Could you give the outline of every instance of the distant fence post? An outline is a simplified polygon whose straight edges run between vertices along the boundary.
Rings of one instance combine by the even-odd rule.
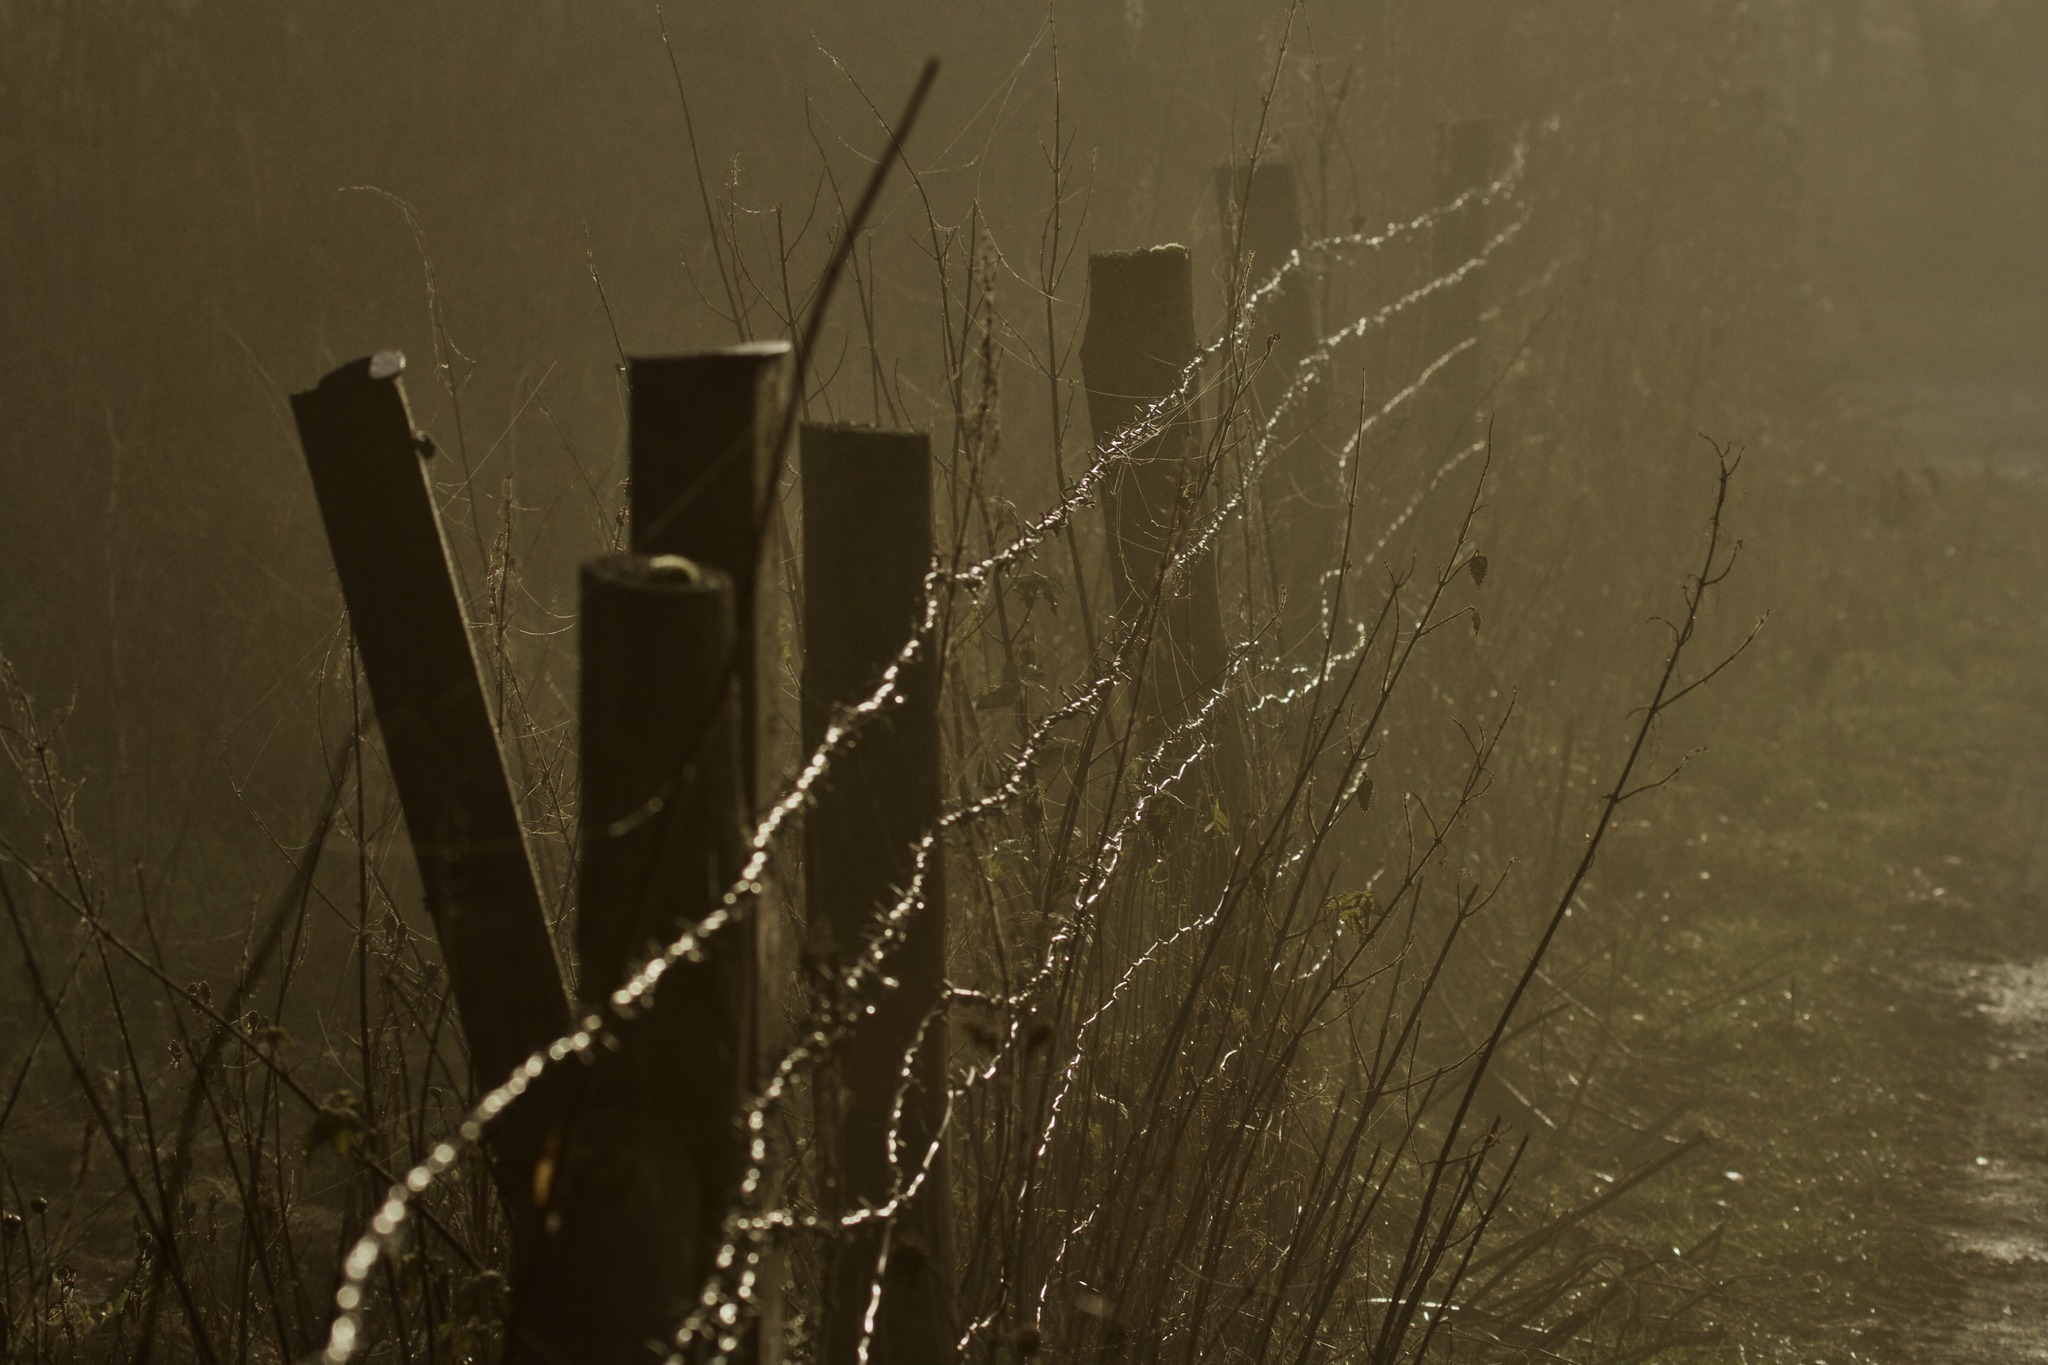
[[[757,758],[761,724],[757,679],[759,541],[773,512],[775,444],[792,372],[789,343],[776,340],[684,355],[630,358],[629,521],[631,549],[645,554],[675,554],[723,572],[732,578],[737,638],[745,644],[739,659],[741,781],[750,811],[758,795]]]
[[[1162,593],[1140,705],[1148,708],[1148,730],[1183,718],[1184,709],[1201,689],[1217,683],[1225,660],[1213,549],[1193,558],[1183,574],[1160,574],[1178,525],[1182,538],[1204,515],[1200,499],[1183,500],[1183,483],[1194,474],[1199,442],[1191,385],[1182,411],[1170,414],[1163,430],[1131,451],[1109,481],[1105,502],[1117,615],[1126,621],[1143,608],[1156,587]],[[1194,327],[1192,271],[1186,247],[1169,245],[1133,251],[1090,255],[1089,313],[1080,349],[1091,425],[1098,450],[1141,419],[1154,402],[1173,393],[1199,349]]]
[[[1321,576],[1335,558],[1342,516],[1334,462],[1312,443],[1300,443],[1273,456],[1261,484],[1262,531],[1272,562],[1275,595],[1284,589],[1291,607],[1284,619],[1292,636],[1317,622]],[[1246,291],[1258,289],[1306,243],[1295,174],[1291,163],[1267,159],[1254,165],[1221,166],[1216,173],[1216,190],[1225,251],[1233,251],[1232,270],[1250,262]],[[1264,361],[1253,387],[1255,417],[1262,425],[1297,378],[1299,362],[1313,351],[1317,340],[1311,298],[1311,276],[1305,265],[1294,269],[1249,318],[1247,344],[1254,362]],[[1299,424],[1284,422],[1274,435],[1283,442],[1300,431]]]
[[[399,376],[406,362],[397,351],[385,351],[338,368],[291,403],[443,958],[478,1085],[495,1086],[532,1053],[560,1036],[569,1019],[563,982],[461,605],[424,459],[431,449],[414,429]],[[492,1131],[494,1172],[517,1239],[529,1232],[532,1178],[541,1127],[530,1104],[516,1109]]]
[[[866,428],[805,426],[800,438],[804,563],[805,649],[801,709],[805,745],[816,747],[838,709],[868,697],[922,619],[923,581],[932,557],[931,457],[927,436]],[[835,759],[805,826],[805,881],[812,987],[830,997],[880,918],[912,881],[915,843],[937,823],[940,802],[939,673],[928,647],[900,678],[900,703],[886,706]],[[816,1084],[828,1215],[889,1200],[897,1185],[888,1156],[888,1130],[908,1051],[926,1030],[912,1068],[899,1144],[910,1175],[939,1133],[945,1098],[946,1028],[937,1011],[945,971],[946,935],[942,860],[935,851],[925,870],[924,906],[911,915],[885,969],[900,984],[856,998],[876,1011],[858,1022]],[[893,1221],[870,1360],[912,1365],[953,1359],[950,1208],[943,1147],[917,1199]],[[885,1232],[873,1222],[845,1232],[827,1252],[820,1359],[827,1365],[853,1365]]]
[[[1262,286],[1306,241],[1293,165],[1284,161],[1262,160],[1255,166],[1221,166],[1216,173],[1216,189],[1225,251],[1237,251],[1233,269],[1250,260],[1249,288]],[[1276,337],[1266,378],[1261,380],[1261,396],[1269,402],[1292,376],[1293,365],[1311,350],[1315,339],[1309,273],[1298,267],[1266,298],[1248,334],[1255,354],[1263,351],[1267,337]]]
[[[1483,187],[1492,172],[1492,128],[1485,118],[1444,123],[1438,130],[1435,203],[1446,203],[1467,191]],[[1436,392],[1424,408],[1435,416],[1424,427],[1431,449],[1447,449],[1467,428],[1479,399],[1483,372],[1479,347],[1457,356],[1433,381]],[[1477,271],[1439,293],[1426,307],[1426,363],[1478,332],[1484,305],[1486,271]],[[1462,209],[1437,220],[1429,230],[1431,278],[1444,276],[1478,255],[1490,236],[1488,205],[1476,198]]]
[[[747,1153],[738,1111],[751,1085],[754,1020],[752,917],[709,938],[703,960],[670,966],[652,1008],[620,1025],[620,1052],[578,1078],[559,1108],[555,1162],[544,1200],[547,1235],[515,1289],[513,1359],[523,1362],[570,1361],[620,1365],[660,1358],[649,1343],[665,1341],[690,1313],[712,1266]],[[736,645],[731,579],[679,557],[620,554],[593,561],[583,567],[581,625],[582,825],[578,935],[581,1001],[596,1010],[652,949],[708,915],[741,867],[743,835],[731,653]]]

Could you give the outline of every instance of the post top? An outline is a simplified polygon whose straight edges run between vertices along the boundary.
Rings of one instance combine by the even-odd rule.
[[[1188,247],[1179,243],[1163,243],[1150,246],[1123,250],[1091,253],[1090,258],[1091,266],[1098,261],[1115,265],[1127,263],[1139,263],[1189,257]]]
[[[829,437],[865,438],[874,440],[927,441],[930,433],[920,430],[908,430],[855,421],[839,421],[811,422],[807,421],[800,424],[800,435],[813,435]]]
[[[620,552],[585,561],[582,569],[587,581],[637,589],[676,593],[731,592],[730,577],[712,567],[679,555],[669,553],[655,554]]]
[[[770,360],[789,355],[793,345],[787,340],[776,339],[741,343],[728,346],[707,348],[698,350],[631,354],[627,357],[628,367],[699,365],[738,360]]]
[[[1107,304],[1112,312],[1131,307],[1150,310],[1168,298],[1181,300],[1170,307],[1192,311],[1192,270],[1190,253],[1184,245],[1171,243],[1133,250],[1090,254],[1089,261],[1089,291],[1097,309]]]
[[[322,376],[314,388],[331,393],[357,387],[366,383],[380,383],[397,379],[405,369],[406,361],[403,353],[395,348],[387,348],[366,356],[360,356],[334,368]]]

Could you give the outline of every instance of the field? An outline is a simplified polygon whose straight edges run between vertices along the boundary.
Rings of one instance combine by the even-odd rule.
[[[19,262],[0,299],[0,681],[10,778],[0,795],[0,1361],[775,1361],[1997,1361],[2047,1358],[2048,1028],[2048,499],[2041,260],[2039,13],[2013,0],[1839,3],[1062,3],[997,13],[928,3],[542,7],[512,23],[464,6],[134,14],[38,2],[0,7],[0,244]]]

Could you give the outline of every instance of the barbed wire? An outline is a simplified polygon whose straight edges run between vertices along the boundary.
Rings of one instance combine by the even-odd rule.
[[[1171,389],[1107,442],[1073,484],[1010,542],[971,565],[927,572],[919,620],[868,696],[835,714],[820,740],[754,828],[738,875],[709,914],[688,926],[632,973],[608,998],[607,1009],[585,1013],[574,1028],[535,1053],[477,1101],[450,1132],[388,1189],[364,1232],[346,1253],[322,1359],[329,1365],[348,1365],[361,1347],[369,1275],[406,1232],[412,1202],[434,1187],[551,1068],[573,1058],[596,1065],[612,1021],[627,1021],[648,1007],[666,972],[682,962],[702,962],[705,942],[737,920],[744,906],[762,894],[771,850],[791,819],[804,807],[839,751],[853,741],[865,723],[897,699],[903,674],[925,651],[952,588],[985,586],[1003,569],[1028,556],[1093,500],[1108,475],[1166,429],[1189,403],[1205,365],[1246,338],[1255,310],[1314,254],[1377,249],[1478,202],[1490,202],[1515,188],[1526,165],[1526,142],[1518,139],[1509,168],[1499,177],[1423,214],[1372,233],[1339,234],[1297,248],[1249,295],[1235,325],[1199,349]],[[1301,366],[1261,433],[1253,468],[1263,468],[1280,417],[1313,382],[1334,349],[1484,265],[1523,225],[1518,219],[1470,260],[1330,335]],[[879,963],[922,896],[930,858],[943,829],[1012,801],[1051,724],[1043,723],[997,791],[944,817],[916,843],[911,882],[859,961]],[[720,1360],[738,1350],[741,1311],[756,1306],[752,1292],[761,1266],[758,1246],[742,1250],[730,1236],[714,1258],[714,1280],[738,1267],[733,1295],[712,1291],[678,1333],[678,1341],[704,1339],[706,1317],[717,1320],[716,1347]],[[1076,918],[1057,929],[1047,951],[1066,946],[1118,867],[1124,844],[1151,802],[1188,771],[1207,745],[1197,744],[1167,778],[1141,793],[1089,869],[1096,882],[1076,899]],[[742,1205],[760,1192],[767,1163],[766,1113],[815,1054],[799,1046],[787,1052],[744,1116],[749,1163],[739,1191]],[[1242,504],[1249,477],[1171,562],[1177,570],[1200,552]],[[1223,693],[1222,682],[1243,672],[1240,656],[1187,725],[1204,722]],[[1119,680],[1114,669],[1104,669],[1069,706],[1083,705]],[[1391,402],[1409,397],[1448,359],[1444,356]],[[795,1225],[799,1220],[779,1214],[759,1219],[764,1230]],[[1183,733],[1178,726],[1159,745]]]
[[[1051,938],[1037,969],[1022,987],[1002,996],[949,986],[936,1006],[921,1019],[899,1068],[885,1144],[891,1170],[902,1176],[901,1129],[907,1097],[916,1084],[914,1066],[932,1026],[956,1000],[973,999],[1009,1012],[1011,1047],[1038,993],[1066,966],[1094,907],[1117,872],[1128,838],[1143,822],[1151,803],[1187,775],[1209,747],[1204,741],[1173,758],[1171,746],[1202,732],[1228,697],[1250,654],[1241,645],[1222,675],[1200,693],[1197,710],[1165,735],[1139,765],[1143,774],[1160,774],[1141,786],[1129,809],[1099,846],[1095,863],[1081,875],[1071,914]],[[864,1013],[850,1004],[872,983],[894,988],[882,965],[917,913],[928,908],[924,891],[941,832],[998,810],[1019,796],[1040,747],[1054,728],[1101,705],[1138,633],[1128,629],[1119,639],[1112,666],[1061,707],[1040,719],[995,791],[949,812],[915,845],[912,875],[902,895],[876,918],[879,927],[852,968],[835,983],[843,1003],[778,1060],[771,1083],[742,1106],[749,1123],[781,1099],[805,1062],[821,1058]],[[945,1114],[909,1180],[897,1179],[887,1199],[833,1218],[799,1217],[785,1209],[749,1216],[736,1207],[729,1215],[725,1242],[713,1258],[720,1271],[759,1264],[759,1243],[774,1233],[796,1228],[833,1235],[875,1221],[890,1222],[922,1188],[963,1087],[948,1085]],[[691,1316],[677,1332],[674,1343],[679,1349],[711,1338],[714,1324],[735,1323],[740,1306],[751,1306],[752,1280],[744,1276],[727,1291],[716,1271]],[[1218,908],[1176,928],[1146,948],[1081,1027],[1075,1043],[1117,1004],[1135,977],[1172,944],[1215,923],[1224,909]],[[1383,531],[1371,552],[1377,554],[1451,471],[1485,448],[1481,440],[1441,464],[1426,487]],[[1041,1159],[1048,1151],[1081,1056],[1078,1049],[1068,1065],[1037,1148]],[[863,1361],[889,1251],[886,1241],[880,1251],[860,1342]],[[761,1187],[766,1152],[755,1150],[741,1183],[748,1196]],[[1001,1053],[971,1075],[970,1086],[994,1079],[1001,1064]],[[719,1361],[740,1345],[736,1337],[716,1341]],[[1339,802],[1349,801],[1362,777],[1362,770],[1350,778]],[[1411,395],[1440,364],[1401,391]],[[1471,344],[1470,338],[1448,353],[1459,354]]]

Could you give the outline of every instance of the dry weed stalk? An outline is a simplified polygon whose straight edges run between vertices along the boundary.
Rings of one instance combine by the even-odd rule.
[[[871,414],[942,428],[941,553],[897,666],[927,654],[943,667],[951,805],[916,846],[918,874],[877,912],[864,953],[836,965],[843,989],[801,1007],[742,1117],[755,1147],[718,1270],[675,1344],[690,1359],[738,1351],[786,1255],[792,1347],[811,1345],[804,1303],[824,1242],[921,1198],[952,1197],[963,1251],[951,1274],[961,1355],[1156,1360],[1411,1360],[1451,1345],[1482,1358],[1560,1349],[1643,1279],[1639,1259],[1555,1256],[1556,1238],[1615,1196],[1519,1222],[1508,1194],[1524,1149],[1481,1098],[1527,1018],[1521,1008],[1621,806],[1667,779],[1638,780],[1657,722],[1724,665],[1685,675],[1706,602],[1732,566],[1724,517],[1736,461],[1723,449],[1705,559],[1581,856],[1475,1040],[1455,1019],[1471,935],[1498,917],[1508,879],[1475,829],[1500,777],[1513,704],[1471,709],[1447,747],[1402,748],[1416,693],[1478,695],[1460,649],[1490,572],[1477,538],[1496,463],[1491,441],[1420,451],[1401,429],[1445,366],[1482,343],[1475,332],[1399,371],[1369,372],[1355,351],[1480,272],[1505,273],[1528,209],[1462,261],[1352,311],[1275,378],[1257,338],[1258,310],[1285,278],[1312,272],[1328,317],[1345,259],[1366,259],[1480,203],[1521,200],[1526,148],[1494,179],[1388,228],[1324,235],[1287,260],[1231,270],[1223,326],[1170,394],[1070,471],[1073,330],[1059,316],[1080,225],[1067,217],[1073,177],[1050,26],[1054,100],[1036,271],[1025,277],[977,202],[954,214],[890,134],[921,212],[937,325],[937,373],[916,385],[888,366],[868,221],[881,178],[850,211],[842,202],[830,257],[807,290],[780,212],[743,213],[736,170],[715,200],[690,142],[728,325],[749,336],[758,303],[801,338],[804,365],[789,415],[835,400],[821,306],[840,270],[854,272]],[[38,1359],[153,1353],[208,1362],[387,1352],[402,1360],[479,1360],[495,1352],[503,1232],[471,1150],[549,1067],[601,1060],[612,1020],[659,1004],[661,975],[758,901],[810,796],[893,693],[896,669],[791,767],[719,912],[649,955],[610,1003],[492,1092],[466,1095],[434,958],[385,877],[389,801],[368,758],[350,660],[350,726],[324,802],[269,913],[252,919],[223,995],[181,985],[143,897],[117,906],[83,852],[50,736],[18,687],[10,747],[54,834],[50,850],[0,849],[38,897],[27,906],[0,880],[41,1020],[0,1113],[2,1132],[47,1040],[92,1115],[76,1185],[102,1151],[139,1222],[125,1289],[86,1317],[55,1263],[81,1251],[58,1230],[12,1223],[1,1259],[8,1350]],[[804,1122],[810,1074],[862,1016],[937,866],[965,898],[945,1001],[951,1191],[926,1190],[937,1146],[897,1151],[895,1198],[836,1218],[819,1213]],[[447,390],[498,684],[540,822],[573,849],[566,745],[536,714],[513,653],[515,484],[505,479],[488,545],[456,373],[427,266],[439,371]],[[1149,438],[1176,421],[1200,430],[1156,578],[1125,611],[1106,611],[1098,496]],[[1290,636],[1275,582],[1266,480],[1282,447],[1297,446],[1339,471],[1344,503],[1313,629]],[[1209,553],[1238,587],[1225,663],[1164,727],[1140,706],[1165,614]],[[352,953],[348,1034],[295,1048],[280,1021],[344,1019],[293,1008],[309,962]],[[1049,441],[1028,455],[1003,418],[1019,354],[1043,383]],[[1195,777],[1220,752],[1245,765],[1246,801],[1226,810]],[[95,971],[114,1029],[87,1023],[80,987]],[[750,251],[745,223],[773,223],[774,259]],[[1314,405],[1357,367],[1358,403]],[[312,1190],[307,1160],[333,1156],[343,1176]],[[1462,505],[1430,496],[1478,462]],[[1034,479],[1053,491],[1036,516],[1016,510]],[[1623,1190],[1687,1151],[1677,1146],[1645,1160]],[[786,544],[766,570],[797,592]],[[345,838],[355,855],[345,875],[322,850]],[[921,1058],[903,1057],[898,1116]],[[132,1007],[146,989],[163,1007],[147,1022]],[[201,1174],[226,1201],[194,1199]]]

